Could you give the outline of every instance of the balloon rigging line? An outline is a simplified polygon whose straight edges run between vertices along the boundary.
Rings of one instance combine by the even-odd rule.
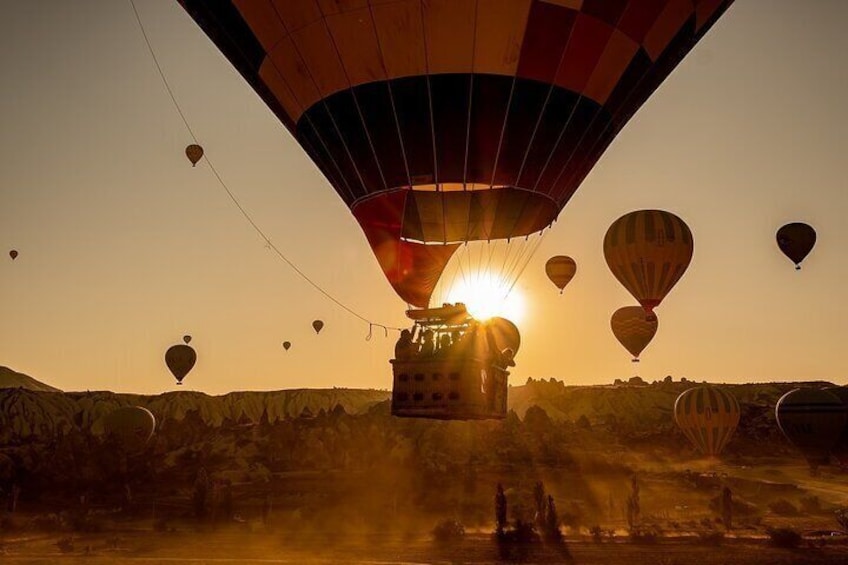
[[[373,322],[338,300],[294,264],[271,240],[254,220],[225,182],[205,152],[204,157],[211,171],[230,199],[257,234],[264,240],[267,247],[316,290],[348,313],[369,325],[369,333],[366,339],[370,339],[373,327],[383,328],[387,335],[388,330],[401,331],[401,328]],[[136,7],[134,0],[129,0],[136,20],[154,64],[175,108],[192,139],[199,145],[199,140],[192,129],[173,92],[155,53]]]

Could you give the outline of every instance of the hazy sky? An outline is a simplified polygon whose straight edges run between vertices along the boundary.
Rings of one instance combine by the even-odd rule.
[[[844,174],[848,91],[848,1],[738,0],[618,136],[561,215],[517,284],[527,307],[521,326],[523,341],[511,382],[552,375],[572,383],[601,383],[638,374],[652,380],[669,374],[716,381],[828,379],[843,383],[848,314],[844,280],[848,280],[848,185]],[[0,363],[66,390],[108,389],[154,393],[177,388],[162,360],[165,349],[190,332],[200,360],[183,387],[219,394],[230,390],[344,386],[390,388],[393,339],[377,335],[366,343],[367,326],[329,302],[272,255],[235,209],[204,163],[192,170],[182,151],[191,140],[168,99],[126,0],[0,0],[0,311]],[[341,301],[381,323],[404,324],[405,306],[388,285],[352,215],[291,136],[174,0],[136,0],[159,60],[192,126],[221,174],[281,250]],[[609,332],[611,312],[634,301],[606,268],[601,244],[608,225],[622,214],[638,208],[662,208],[680,215],[693,230],[696,251],[690,268],[659,309],[660,330],[637,366]],[[807,221],[816,227],[820,241],[799,272],[777,250],[773,232],[787,221]],[[575,257],[579,272],[561,297],[544,276],[544,261],[555,253]],[[319,337],[310,328],[315,317],[327,322]],[[13,247],[21,252],[13,263],[5,253]]]

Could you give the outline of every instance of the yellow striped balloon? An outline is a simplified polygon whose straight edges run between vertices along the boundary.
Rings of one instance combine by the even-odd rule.
[[[545,267],[546,273],[548,277],[559,289],[561,294],[567,284],[569,283],[576,273],[577,267],[575,262],[571,257],[565,256],[554,256],[547,261]]]
[[[632,362],[638,362],[640,354],[651,341],[658,330],[658,321],[656,315],[649,317],[642,306],[628,306],[620,308],[613,313],[610,323],[613,334],[618,340],[633,356]]]
[[[734,396],[728,391],[722,388],[707,385],[689,389],[680,394],[675,402],[674,413],[675,421],[689,441],[705,456],[716,457],[721,453],[735,431],[740,419],[740,407]]]
[[[693,253],[693,240],[691,231],[684,221],[672,213],[659,210],[640,210],[626,214],[614,222],[607,231],[604,241],[604,254],[609,267],[614,275],[645,309],[649,315],[653,315],[653,310],[683,275],[691,260]]]

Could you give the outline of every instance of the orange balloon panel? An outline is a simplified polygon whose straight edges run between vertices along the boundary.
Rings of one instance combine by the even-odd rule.
[[[426,307],[432,288],[427,287],[433,275],[441,273],[446,254],[433,254],[434,266],[425,265],[430,254],[411,250],[425,243],[454,244],[458,242],[516,237],[540,231],[554,220],[619,131],[721,15],[733,0],[389,0],[218,0],[179,0],[304,148],[359,221],[372,245],[385,246],[384,238],[372,234],[390,228],[391,237],[407,242],[399,254],[411,257],[427,276],[398,276],[398,266],[382,257],[380,262],[396,292],[413,304]],[[391,199],[390,206],[369,206],[369,202]]]
[[[613,313],[610,323],[612,331],[616,338],[634,357],[633,361],[638,361],[638,357],[644,349],[652,340],[658,330],[658,320],[655,316],[649,317],[642,306],[630,306],[620,308]]]
[[[613,274],[644,308],[650,314],[683,275],[691,260],[693,253],[693,240],[691,232],[685,222],[672,213],[659,210],[641,210],[626,214],[617,220],[609,227],[604,240],[604,254],[608,265]]]
[[[705,456],[718,456],[733,435],[740,420],[740,408],[734,396],[728,391],[722,388],[711,386],[702,386],[686,390],[676,400],[674,410],[675,421],[689,441]]]

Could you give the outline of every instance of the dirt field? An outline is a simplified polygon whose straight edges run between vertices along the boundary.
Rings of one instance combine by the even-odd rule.
[[[196,565],[221,563],[268,564],[357,564],[361,565],[406,564],[462,564],[539,563],[680,565],[749,564],[848,563],[848,547],[845,543],[827,542],[821,545],[805,542],[799,550],[788,550],[769,547],[764,539],[728,539],[719,547],[699,545],[690,540],[666,540],[650,545],[635,545],[623,539],[597,544],[586,538],[568,539],[565,552],[541,545],[532,546],[522,555],[514,551],[510,556],[500,556],[496,545],[488,535],[472,534],[453,546],[439,547],[426,538],[412,540],[368,538],[346,539],[338,542],[319,537],[284,541],[277,535],[236,532],[160,534],[149,532],[126,532],[119,534],[78,536],[73,539],[73,550],[61,553],[56,545],[61,536],[47,535],[13,539],[6,538],[0,560],[4,564],[44,563],[87,564],[189,564]]]

